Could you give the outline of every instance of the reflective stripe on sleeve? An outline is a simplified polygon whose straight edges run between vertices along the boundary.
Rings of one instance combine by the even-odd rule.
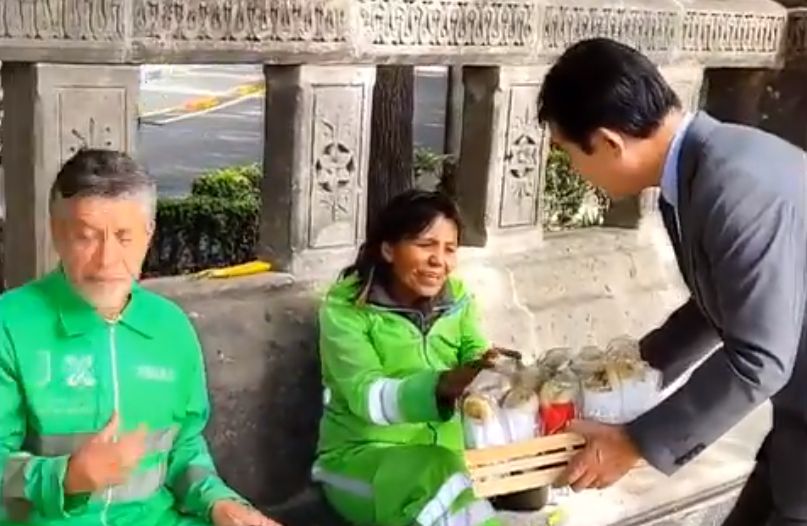
[[[378,425],[387,425],[403,423],[398,402],[398,393],[403,380],[382,378],[375,381],[370,387],[368,391],[368,411],[372,422]]]

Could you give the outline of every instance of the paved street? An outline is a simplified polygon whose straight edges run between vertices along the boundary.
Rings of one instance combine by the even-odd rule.
[[[143,124],[140,129],[137,155],[151,173],[157,178],[160,195],[180,196],[189,192],[191,183],[199,174],[211,169],[261,161],[263,152],[263,99],[259,96],[247,99],[238,104],[191,118],[164,125]]]
[[[164,124],[153,124],[160,121],[159,117],[145,118],[139,131],[137,156],[158,180],[160,194],[168,196],[180,196],[188,193],[192,180],[209,169],[261,161],[263,154],[263,97],[258,95],[245,97],[216,109],[171,119]],[[211,66],[183,67],[164,78],[151,80],[141,88],[141,113],[147,115],[156,111],[180,106],[195,98],[224,95],[240,84],[253,82],[260,77],[260,70],[252,67]],[[445,77],[432,70],[421,70],[416,81],[416,103],[414,129],[416,145],[442,150],[445,90]]]

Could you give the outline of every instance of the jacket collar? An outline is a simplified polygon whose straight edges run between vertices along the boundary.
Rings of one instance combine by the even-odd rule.
[[[456,302],[456,298],[447,282],[438,295],[431,299],[424,302],[419,309],[404,306],[394,300],[387,290],[378,279],[373,279],[370,285],[366,303],[393,310],[406,311],[419,311],[426,314],[431,312],[449,310]]]
[[[692,184],[697,168],[698,160],[705,146],[720,123],[702,110],[695,115],[686,132],[681,145],[680,160],[678,168],[678,204],[685,210],[691,199],[691,192]]]
[[[75,289],[60,266],[43,280],[43,284],[49,297],[55,302],[58,311],[61,324],[66,334],[72,337],[86,333],[110,325],[98,313]],[[134,281],[129,301],[118,322],[148,337],[154,337],[154,320],[150,317],[144,296],[146,293],[138,283]]]
[[[679,176],[678,185],[678,216],[680,224],[679,229],[681,251],[680,255],[682,270],[684,278],[697,302],[701,304],[700,293],[696,276],[696,263],[693,246],[693,228],[697,228],[697,222],[694,222],[692,205],[693,197],[693,187],[699,168],[699,164],[710,139],[721,123],[704,112],[698,112],[687,131],[681,146],[681,158],[678,172]]]

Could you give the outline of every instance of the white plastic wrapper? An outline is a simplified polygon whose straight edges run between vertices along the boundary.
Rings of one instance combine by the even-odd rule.
[[[514,388],[511,378],[495,371],[486,370],[481,372],[468,388],[468,394],[462,401],[463,423],[466,447],[472,449],[500,446],[531,439],[536,436],[538,427],[538,398],[536,394],[521,386]]]
[[[621,337],[611,341],[605,351],[592,347],[582,349],[574,361],[573,366],[580,377],[582,390],[581,417],[606,423],[621,424],[631,421],[655,405],[661,395],[661,375],[641,359],[637,342],[626,337]]]
[[[535,402],[518,408],[504,408],[490,404],[490,416],[486,419],[482,420],[464,415],[463,422],[466,448],[473,449],[500,446],[532,439],[537,435],[537,396]]]

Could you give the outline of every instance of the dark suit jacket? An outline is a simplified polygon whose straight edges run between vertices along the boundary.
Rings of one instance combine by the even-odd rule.
[[[663,403],[628,425],[628,432],[648,461],[668,475],[688,462],[766,399],[773,398],[775,422],[784,442],[801,442],[789,450],[802,459],[800,480],[807,486],[807,412],[807,368],[805,306],[807,299],[807,235],[805,199],[807,192],[807,164],[804,151],[778,138],[754,128],[721,123],[700,112],[694,119],[682,143],[678,187],[680,233],[670,207],[662,204],[662,212],[691,298],[660,327],[641,341],[643,356],[670,380],[717,346],[721,346],[696,369],[687,383]]]

